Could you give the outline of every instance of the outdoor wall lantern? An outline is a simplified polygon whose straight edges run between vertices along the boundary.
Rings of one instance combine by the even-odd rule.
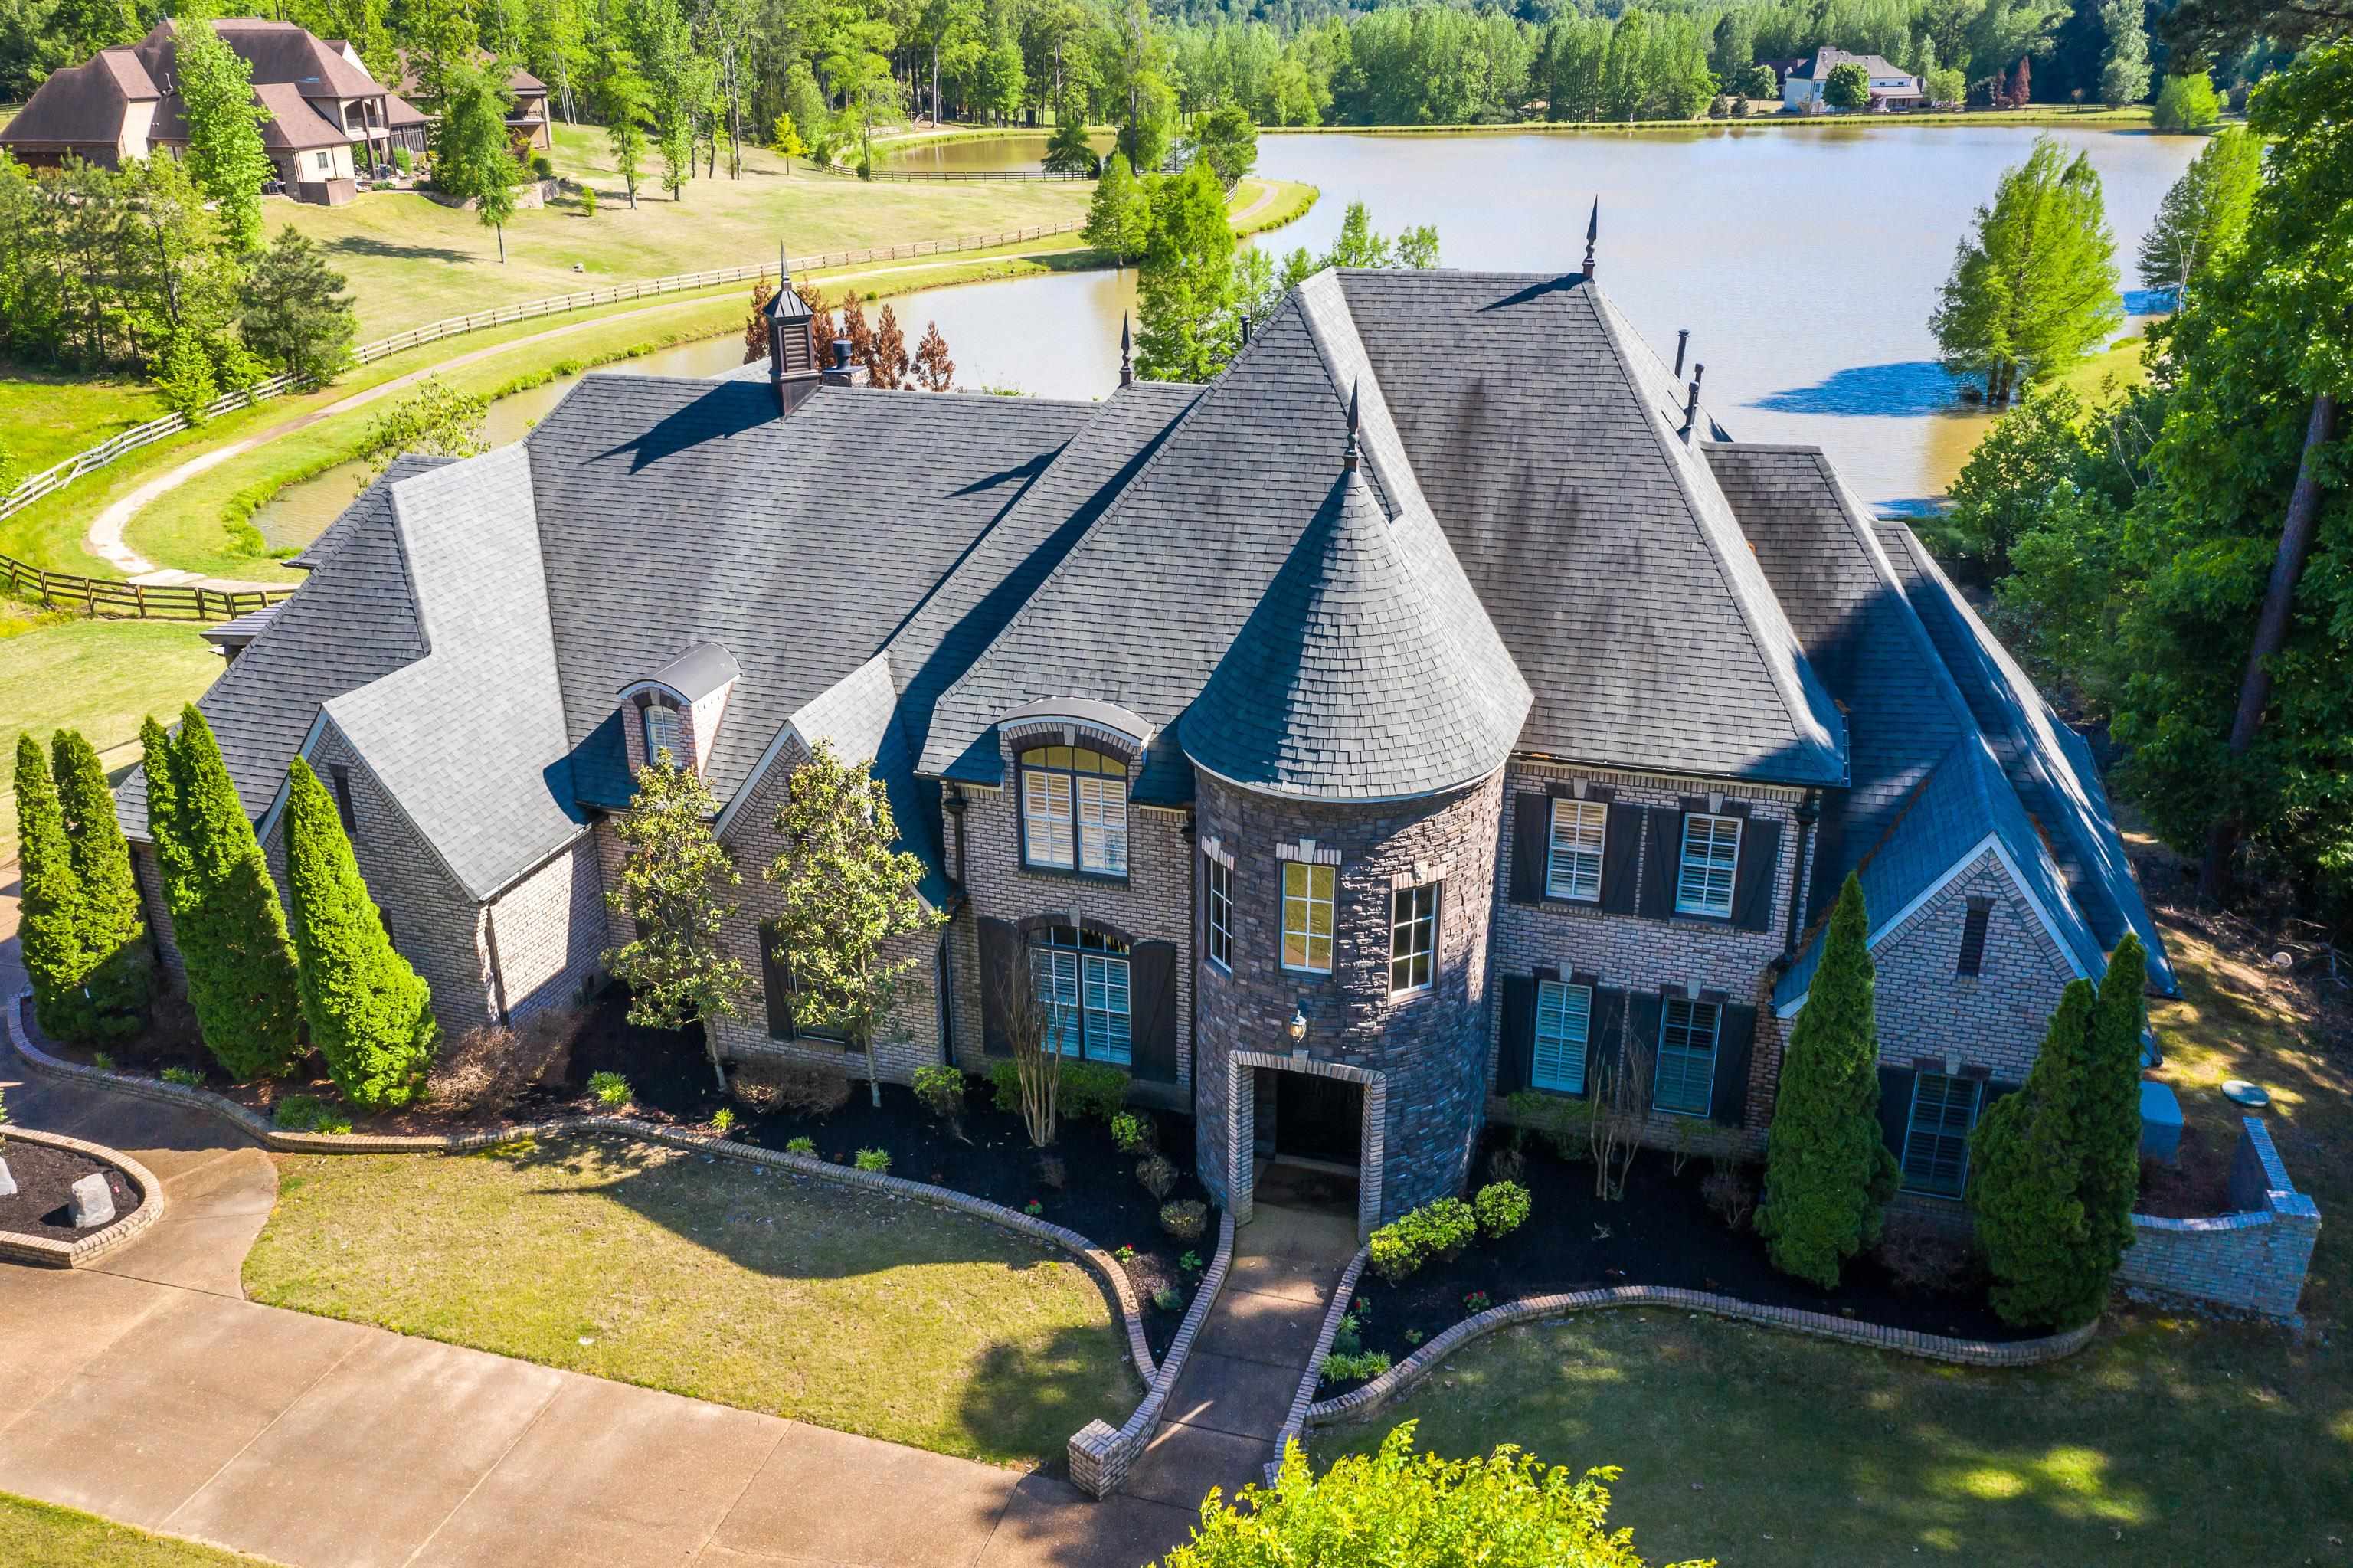
[[[1288,1034],[1295,1054],[1303,1054],[1308,1027],[1308,1023],[1303,1009],[1296,1009],[1288,1027]]]

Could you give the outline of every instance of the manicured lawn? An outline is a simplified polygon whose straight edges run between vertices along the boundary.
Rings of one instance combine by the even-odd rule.
[[[565,1141],[460,1157],[280,1157],[280,1201],[243,1270],[250,1298],[994,1463],[1029,1467],[1061,1455],[1069,1436],[1094,1416],[1120,1422],[1141,1393],[1101,1289],[1082,1267],[980,1222],[649,1145]]]
[[[2326,1218],[2304,1300],[2306,1337],[2259,1324],[2137,1308],[2116,1314],[2094,1346],[2072,1361],[2029,1372],[1968,1372],[1680,1314],[1611,1312],[1508,1330],[1455,1355],[1448,1368],[1371,1425],[1321,1434],[1318,1457],[1372,1445],[1398,1419],[1419,1418],[1422,1446],[1462,1453],[1515,1442],[1552,1463],[1624,1466],[1613,1516],[1654,1560],[1711,1554],[1744,1566],[1942,1561],[1956,1564],[2179,1565],[2345,1563],[2353,1528],[2353,1361],[2336,1330],[2353,1241],[2340,1217],[2353,1213],[2353,1103],[2340,1043],[2333,1058],[2273,978],[2170,920],[2166,930],[2186,997],[2153,1012],[2189,1118],[2236,1138],[2214,1087],[2224,1075],[2256,1077],[2275,1095],[2270,1123],[2297,1186],[2314,1195]]]
[[[131,378],[91,379],[0,362],[0,447],[24,473],[37,472],[117,432],[157,416],[163,409],[146,385]]]
[[[143,1531],[70,1510],[0,1492],[0,1561],[14,1568],[265,1568],[265,1560]]]

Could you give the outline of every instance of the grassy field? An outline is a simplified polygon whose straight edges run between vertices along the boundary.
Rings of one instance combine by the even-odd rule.
[[[599,1141],[520,1145],[470,1157],[280,1157],[280,1200],[243,1270],[250,1298],[997,1464],[1030,1467],[1061,1453],[1069,1436],[1094,1416],[1121,1421],[1139,1393],[1100,1287],[1078,1265],[981,1222],[654,1147]]]
[[[1456,1355],[1436,1377],[1374,1424],[1323,1434],[1319,1457],[1372,1445],[1398,1419],[1419,1418],[1422,1445],[1457,1454],[1513,1441],[1557,1464],[1624,1466],[1613,1515],[1653,1560],[1711,1554],[1746,1568],[1838,1563],[2210,1568],[2345,1561],[2353,1523],[2353,1366],[2330,1330],[2341,1309],[2353,1238],[2325,1224],[2304,1300],[2310,1333],[2139,1308],[2116,1313],[2094,1346],[2073,1360],[2032,1372],[1973,1372],[1659,1310],[1602,1314],[1505,1331]],[[2353,1085],[2272,977],[2176,924],[2167,933],[2186,995],[2152,1014],[2188,1115],[2235,1138],[2219,1080],[2249,1075],[2274,1089],[2273,1128],[2296,1181],[2333,1217],[2353,1206]]]
[[[74,1510],[0,1492],[0,1561],[14,1568],[268,1568],[263,1559],[156,1534]]]
[[[110,378],[93,379],[0,362],[0,447],[24,473],[37,472],[121,430],[155,417],[164,411],[146,385],[132,379]]]

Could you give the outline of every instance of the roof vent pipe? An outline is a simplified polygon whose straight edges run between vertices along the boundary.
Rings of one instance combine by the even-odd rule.
[[[1704,373],[1704,365],[1694,366],[1694,375],[1690,383],[1683,423],[1681,435],[1687,442],[1694,427],[1699,401],[1701,383]]]
[[[846,371],[849,366],[852,351],[852,341],[847,337],[837,337],[832,341],[833,368],[838,371]]]
[[[1678,378],[1682,377],[1690,334],[1689,329],[1678,329],[1678,344],[1673,370],[1673,375]]]

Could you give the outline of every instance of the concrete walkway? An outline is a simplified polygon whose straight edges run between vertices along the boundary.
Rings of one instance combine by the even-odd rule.
[[[1239,1228],[1225,1288],[1212,1309],[1168,1401],[1166,1422],[1131,1470],[1124,1495],[1191,1510],[1211,1484],[1230,1499],[1245,1483],[1261,1480],[1318,1335],[1334,1289],[1357,1245],[1352,1215],[1329,1207],[1287,1206],[1261,1198],[1250,1224]]]
[[[66,1272],[0,1264],[0,1489],[307,1568],[512,1568],[518,1564],[861,1565],[893,1568],[1135,1568],[1184,1539],[1208,1478],[1187,1481],[1168,1467],[1157,1495],[1089,1502],[1067,1483],[243,1300],[238,1269],[276,1200],[271,1158],[215,1118],[26,1077],[16,1056],[0,1044],[0,1084],[12,1123],[105,1142],[143,1161],[164,1183],[168,1212],[148,1234],[90,1269]],[[20,984],[14,885],[0,891],[0,993],[13,999]]]

